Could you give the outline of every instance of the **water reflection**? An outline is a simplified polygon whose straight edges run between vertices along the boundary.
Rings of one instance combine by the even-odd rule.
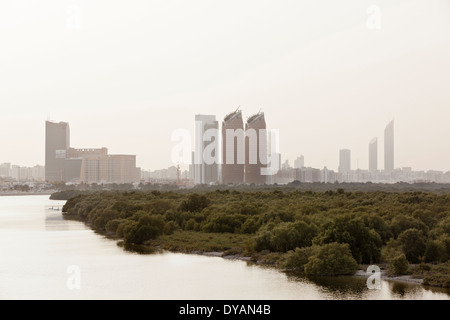
[[[320,277],[316,276],[312,277],[308,276],[308,277],[302,275],[294,272],[286,272],[288,279],[292,281],[306,281],[312,283],[323,293],[336,299],[362,299],[366,297],[369,291],[366,284],[366,279],[363,277],[341,276],[335,277]]]
[[[396,295],[403,298],[407,293],[408,286],[404,283],[400,282],[393,282],[391,288],[392,292]],[[411,290],[414,291],[414,289]]]
[[[79,224],[74,224],[69,222],[65,223],[65,219],[62,214],[61,210],[65,202],[66,201],[52,201],[44,208],[45,216],[45,231],[65,231],[74,230],[74,228],[79,231]]]

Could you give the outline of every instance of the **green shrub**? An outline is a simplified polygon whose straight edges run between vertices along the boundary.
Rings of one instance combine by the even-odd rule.
[[[125,221],[124,219],[116,219],[108,221],[108,222],[105,227],[106,231],[113,233],[116,233],[118,228],[121,223]]]
[[[197,223],[196,223],[195,219],[192,218],[187,221],[186,222],[184,226],[184,230],[190,231],[194,230]]]
[[[445,261],[446,257],[446,250],[445,243],[444,245],[441,241],[435,240],[434,241],[430,241],[428,242],[425,250],[424,257],[425,262],[440,262]]]
[[[259,233],[256,238],[256,247],[258,251],[264,250],[268,250],[276,252],[286,252],[294,249],[298,247],[304,247],[311,246],[314,238],[318,233],[318,228],[313,224],[308,224],[302,221],[281,223],[273,227],[269,232],[267,227]]]
[[[239,233],[243,224],[247,218],[245,215],[237,214],[213,214],[210,219],[208,223],[204,225],[203,230],[204,232],[217,233]]]
[[[244,223],[241,228],[241,233],[248,234],[252,234],[257,232],[260,227],[260,224],[258,219],[253,217],[249,218],[244,222]]]
[[[166,223],[165,222],[164,231],[163,229],[164,234],[169,235],[173,234],[179,227],[174,221],[170,221]]]
[[[132,220],[123,220],[118,226],[116,232],[116,234],[118,237],[125,238],[126,234],[128,234],[137,224],[137,222]]]
[[[315,253],[316,253],[318,247],[316,246],[311,246],[313,247],[296,248],[295,250],[287,252],[286,262],[284,267],[288,269],[298,270],[298,271],[302,272],[306,271],[304,269],[305,265],[309,262],[309,258]]]
[[[415,218],[401,214],[397,215],[392,219],[391,224],[391,228],[395,238],[396,238],[404,231],[410,229],[415,229],[420,230],[425,233],[427,232],[428,228],[423,222]]]
[[[210,203],[210,200],[205,196],[194,193],[194,194],[189,195],[188,199],[182,202],[180,206],[180,210],[184,211],[195,212],[200,212],[204,209],[208,207]]]
[[[426,239],[423,234],[423,232],[416,229],[409,229],[404,231],[399,235],[398,240],[401,244],[405,255],[408,261],[412,263],[416,263],[420,262],[421,257],[424,255],[426,247]]]
[[[379,262],[381,255],[382,240],[379,234],[374,230],[370,230],[364,223],[362,219],[353,215],[347,214],[345,215],[336,217],[331,223],[327,224],[318,239],[319,243],[324,244],[336,242],[349,244],[350,249],[353,256],[358,263],[364,263],[366,264]]]
[[[304,273],[311,275],[348,275],[353,274],[358,270],[358,265],[352,255],[348,244],[330,243],[331,244],[326,244],[317,249],[317,252],[308,259],[308,263],[304,267]]]
[[[152,214],[158,214],[162,215],[166,213],[167,211],[171,210],[173,206],[170,201],[161,199],[154,199],[150,201],[149,202],[147,206],[148,206]]]
[[[364,222],[367,227],[376,231],[380,236],[384,244],[385,243],[393,236],[393,235],[388,225],[388,224],[381,216],[373,214],[368,214],[363,217]]]
[[[113,209],[103,209],[100,208],[93,210],[89,213],[88,217],[94,229],[101,230],[101,231],[105,230],[106,224],[111,220],[113,220],[119,218],[120,216],[119,212]]]
[[[165,226],[165,223],[162,217],[158,215],[158,216],[147,214],[141,216],[138,221],[127,220],[119,225],[117,229],[117,234],[123,235],[125,245],[136,244],[143,244],[146,240],[154,239],[158,236],[162,234]]]
[[[404,253],[392,259],[389,265],[389,268],[393,274],[398,275],[406,275],[408,271],[409,263]]]

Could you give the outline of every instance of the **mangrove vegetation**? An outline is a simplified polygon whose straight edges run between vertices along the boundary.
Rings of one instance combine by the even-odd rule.
[[[353,274],[362,265],[378,264],[387,266],[390,274],[401,275],[408,274],[425,279],[423,283],[450,288],[450,195],[424,192],[387,192],[383,191],[365,192],[347,192],[341,188],[322,192],[269,190],[243,191],[225,189],[205,192],[185,191],[106,191],[74,193],[63,208],[64,215],[84,221],[97,231],[119,240],[126,249],[141,247],[162,249],[181,252],[222,252],[239,257],[248,257],[254,261],[271,264],[308,275],[340,275]]]

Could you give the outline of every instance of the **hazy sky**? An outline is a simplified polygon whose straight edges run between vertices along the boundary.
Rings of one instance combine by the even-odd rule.
[[[194,133],[194,114],[215,114],[219,120],[240,105],[245,118],[263,109],[268,127],[280,130],[282,161],[289,158],[291,165],[298,155],[304,154],[306,166],[338,168],[339,148],[352,149],[352,167],[368,168],[368,144],[372,138],[378,137],[381,170],[383,163],[383,129],[391,119],[395,119],[396,167],[411,166],[416,170],[431,169],[450,171],[450,0],[290,0],[267,1],[263,0],[135,0],[131,1],[95,0],[1,0],[0,8],[0,162],[10,162],[25,166],[44,164],[45,121],[49,115],[52,120],[70,122],[72,147],[108,147],[111,153],[136,154],[138,163],[143,169],[159,169],[171,165],[170,154],[175,143],[171,142],[171,133],[178,128],[185,128]],[[381,10],[381,29],[372,29],[376,11],[367,10],[372,5]]]

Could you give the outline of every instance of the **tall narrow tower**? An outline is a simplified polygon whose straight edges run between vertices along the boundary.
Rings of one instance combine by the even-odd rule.
[[[245,179],[246,183],[252,183],[261,185],[266,183],[266,175],[262,174],[261,169],[267,167],[267,138],[266,125],[264,113],[260,112],[248,118],[246,125],[245,134]]]
[[[392,120],[386,127],[384,133],[384,168],[385,172],[389,173],[393,171],[394,169],[394,120]]]
[[[209,184],[218,182],[219,178],[217,155],[218,147],[217,135],[208,136],[210,135],[207,133],[213,133],[214,130],[218,132],[218,123],[214,115],[196,115],[195,118],[196,123],[195,142],[195,153],[194,157],[195,169],[195,184]],[[217,159],[211,162],[211,158],[215,158]],[[209,158],[205,159],[204,154]],[[209,150],[211,150],[211,154],[209,154]]]
[[[378,168],[378,140],[379,139],[375,138],[371,140],[369,144],[369,172],[372,173],[377,172]]]
[[[227,115],[222,124],[222,184],[240,184],[244,183],[245,152],[245,137],[244,128],[241,110],[237,109],[236,111]]]
[[[351,170],[351,150],[346,149],[342,149],[340,150],[339,165],[339,170],[338,168],[339,173],[349,173]]]
[[[57,123],[49,121],[46,121],[46,143],[45,150],[45,180],[49,182],[59,182],[64,181],[64,173],[65,161],[70,145],[70,131],[69,124],[65,122],[61,122]]]

